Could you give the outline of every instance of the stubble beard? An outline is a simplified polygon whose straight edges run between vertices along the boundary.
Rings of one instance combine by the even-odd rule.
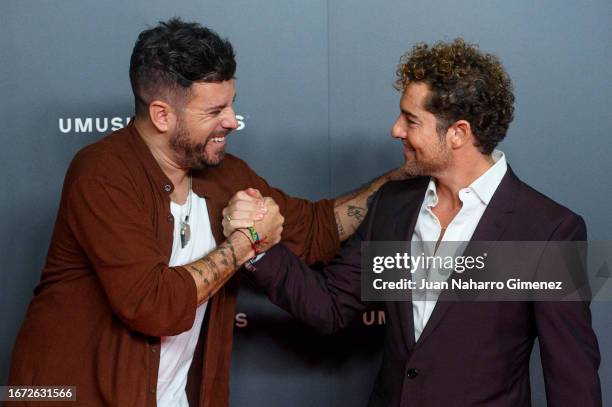
[[[209,142],[211,142],[210,137],[203,143],[194,143],[190,141],[190,134],[183,124],[181,120],[178,121],[176,133],[170,139],[170,146],[175,154],[178,163],[181,167],[188,168],[195,170],[199,170],[220,165],[226,152],[222,150],[212,157],[206,152],[206,148]],[[213,133],[211,137],[225,135],[228,133],[219,134]]]
[[[419,160],[416,159],[416,154],[414,160],[406,161],[402,168],[405,173],[409,176],[415,177],[420,176],[434,176],[442,172],[450,167],[452,161],[452,157],[450,149],[446,145],[443,137],[439,137],[438,141],[432,149],[427,153],[427,157],[424,157]]]

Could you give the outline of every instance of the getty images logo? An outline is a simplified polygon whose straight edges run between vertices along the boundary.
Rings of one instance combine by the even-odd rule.
[[[66,134],[70,133],[81,134],[104,134],[110,131],[115,131],[128,125],[131,119],[132,118],[112,117],[76,117],[72,118],[59,118],[59,128],[60,132]],[[241,115],[236,115],[238,126],[235,130],[239,131],[245,128],[245,118]]]

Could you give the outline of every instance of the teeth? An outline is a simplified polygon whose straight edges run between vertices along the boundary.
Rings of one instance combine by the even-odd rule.
[[[217,143],[221,143],[225,141],[225,137],[215,137],[211,139],[212,141]]]

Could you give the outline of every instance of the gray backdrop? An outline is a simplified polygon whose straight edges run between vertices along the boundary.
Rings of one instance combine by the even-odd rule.
[[[391,88],[399,56],[418,41],[450,40],[459,35],[500,56],[513,79],[516,92],[516,118],[502,147],[517,174],[531,185],[586,217],[590,239],[611,240],[612,220],[608,210],[612,199],[610,148],[612,85],[609,72],[612,61],[612,1],[587,1],[421,0],[401,1],[297,0],[183,1],[172,4],[167,1],[3,0],[0,4],[0,88],[2,184],[5,192],[0,198],[0,247],[2,251],[0,306],[0,384],[5,383],[12,344],[44,261],[65,170],[76,150],[108,133],[112,124],[123,125],[133,112],[128,76],[129,54],[139,31],[173,15],[206,24],[232,40],[238,54],[237,111],[245,126],[231,137],[230,150],[248,161],[267,181],[293,194],[310,198],[331,197],[351,189],[402,162],[401,145],[389,137],[389,129],[398,111],[399,94]],[[366,314],[361,324],[335,337],[317,336],[246,287],[239,298],[232,376],[232,404],[236,406],[328,406],[365,405],[378,364],[382,320],[377,313]],[[612,406],[612,319],[609,303],[593,303],[593,324],[598,334],[603,358],[600,372],[606,406]],[[545,405],[537,351],[531,363],[534,405]]]

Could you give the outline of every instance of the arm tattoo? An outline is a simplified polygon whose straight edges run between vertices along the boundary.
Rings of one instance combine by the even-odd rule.
[[[185,266],[196,282],[199,304],[210,299],[233,274],[238,269],[239,265],[238,257],[234,245],[228,240],[219,245],[217,248],[196,262]]]
[[[208,279],[205,275],[203,271],[203,270],[198,267],[194,266],[191,266],[192,270],[196,272],[202,277],[203,281],[207,286],[211,284],[210,283]]]
[[[234,247],[228,240],[219,246],[219,252],[222,257],[222,262],[225,266],[234,268],[234,269],[238,267],[238,263]],[[228,257],[228,250],[231,255],[231,266]]]
[[[238,266],[238,262],[236,254],[235,249],[232,243],[228,241],[227,240],[224,244],[228,247],[230,251],[232,256],[233,268],[237,268]]]
[[[354,217],[359,223],[363,220],[366,209],[361,207],[350,205],[348,205],[347,212],[347,216],[352,217]]]
[[[205,301],[209,299],[210,295],[210,283],[208,279],[205,275],[204,271],[200,268],[194,265],[188,266],[191,270],[199,275],[206,286],[206,290],[204,294],[204,299]]]
[[[230,265],[224,252],[224,251],[220,250],[222,251],[219,252],[221,256],[221,262],[224,267],[229,267]]]
[[[205,262],[213,276],[214,281],[218,281],[220,274],[218,267],[214,261],[207,256],[201,260]]]
[[[202,277],[203,277],[203,270],[198,267],[194,265],[190,265],[192,266],[189,266],[193,271],[197,273]]]

